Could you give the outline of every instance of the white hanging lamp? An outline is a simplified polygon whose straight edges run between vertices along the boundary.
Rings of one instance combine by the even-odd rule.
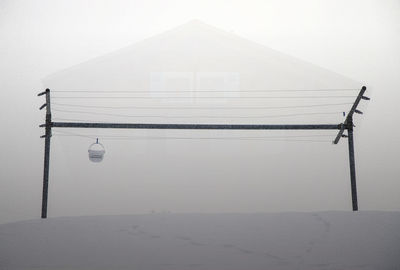
[[[98,138],[97,138],[95,143],[94,143],[90,145],[88,150],[89,156],[89,160],[93,162],[98,163],[102,161],[104,156],[105,152],[104,146],[100,143],[98,142]]]

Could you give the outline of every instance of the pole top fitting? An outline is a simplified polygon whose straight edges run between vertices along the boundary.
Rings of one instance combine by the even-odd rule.
[[[46,88],[45,91],[42,92],[37,95],[40,96],[41,96],[50,92],[50,89],[48,88]]]

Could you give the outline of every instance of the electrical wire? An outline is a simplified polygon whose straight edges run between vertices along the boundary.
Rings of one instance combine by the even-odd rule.
[[[257,90],[203,90],[199,89],[193,90],[167,90],[163,91],[161,90],[157,91],[145,90],[136,90],[120,91],[106,90],[102,91],[96,90],[93,91],[89,90],[53,90],[50,92],[61,93],[189,93],[200,92],[217,93],[215,92],[222,93],[246,93],[259,92],[257,93],[264,92],[325,92],[348,91],[357,91],[360,89],[353,88],[349,88],[337,89],[333,88],[331,89],[279,89]]]
[[[287,139],[283,138],[281,139],[277,138],[259,137],[201,137],[178,137],[164,136],[166,137],[158,136],[142,136],[118,137],[96,136],[90,136],[78,134],[74,135],[68,134],[60,134],[54,133],[53,135],[57,136],[68,137],[82,137],[89,138],[95,140],[96,138],[100,138],[103,140],[225,140],[223,141],[232,140],[238,140],[261,141],[281,141],[285,142],[289,141],[302,142],[331,142],[331,140],[322,140],[300,139],[293,139],[289,138]]]
[[[329,140],[322,140],[300,139],[304,138],[331,137],[332,135],[323,134],[305,135],[296,135],[274,136],[255,136],[249,137],[239,136],[219,137],[221,136],[213,137],[197,137],[163,136],[137,136],[115,135],[93,134],[81,134],[73,132],[65,131],[56,131],[53,135],[59,136],[63,136],[84,137],[88,138],[93,139],[99,138],[109,140],[107,139],[118,140],[143,140],[152,139],[156,140],[161,139],[186,140],[270,140],[275,141],[277,138],[277,141],[309,141],[322,142],[326,142]]]
[[[324,134],[315,134],[311,135],[287,135],[271,136],[241,137],[243,136],[237,137],[238,136],[220,137],[194,137],[197,138],[206,138],[204,139],[213,138],[219,138],[223,139],[228,138],[245,138],[249,139],[268,138],[299,138],[320,137],[332,137],[332,135]],[[102,137],[102,138],[106,137],[119,138],[128,138],[132,137],[139,138],[147,138],[150,136],[138,136],[122,135],[118,135],[96,134],[84,134],[66,131],[58,130],[55,132],[61,133],[66,135],[87,136],[88,136],[92,138]],[[178,137],[181,138],[187,138],[185,137]],[[161,137],[159,138],[163,138],[165,137]]]
[[[171,96],[160,97],[142,96],[56,96],[51,99],[309,99],[307,98],[314,99],[340,98],[354,98],[358,96],[343,96],[335,95],[333,96],[256,96],[248,97],[250,96],[240,97],[233,97],[219,96],[213,97],[209,96],[183,97],[179,96],[175,97]]]
[[[349,95],[330,95],[329,92],[352,91],[356,91],[360,89],[353,89],[348,88],[344,89],[289,89],[247,90],[184,90],[174,91],[170,90],[162,91],[97,91],[79,90],[73,91],[61,90],[51,91],[57,93],[65,93],[70,94],[83,93],[90,94],[81,96],[77,95],[52,96],[53,99],[150,99],[158,100],[163,99],[269,99],[322,99],[345,98],[354,98],[357,96]],[[176,109],[180,110],[195,109],[237,110],[260,109],[282,109],[323,107],[349,105],[354,104],[347,102],[345,103],[329,103],[305,105],[275,106],[232,106],[228,107],[218,106],[180,106],[108,106],[88,105],[57,103],[51,103],[57,107],[52,109],[57,112],[97,115],[119,117],[148,118],[221,118],[246,118],[250,119],[259,118],[290,117],[294,116],[315,115],[342,114],[344,111],[328,112],[314,112],[249,116],[249,115],[234,116],[230,115],[225,116],[209,115],[132,115],[108,113],[88,111],[82,111],[58,109],[58,106],[67,107],[101,109]],[[322,143],[331,142],[331,140],[317,140],[312,138],[327,137],[332,136],[319,134],[315,135],[274,136],[252,137],[193,137],[189,136],[185,137],[179,136],[133,136],[111,135],[80,134],[69,132],[55,131],[52,135],[61,136],[74,136],[94,139],[99,137],[105,140],[213,140],[246,140],[279,141],[288,142],[292,141],[301,142],[320,142]],[[221,95],[217,96],[201,95],[203,93],[266,93],[269,92],[325,92],[329,95],[318,95],[300,96],[282,95],[276,96],[272,95],[250,96],[225,96]],[[173,96],[169,95],[163,96],[150,96],[157,93],[162,94],[185,93],[191,93],[191,96]],[[105,121],[88,121],[81,119],[59,118],[54,119],[69,121],[103,122]],[[150,95],[134,96],[141,93]],[[130,94],[121,96],[116,94]],[[104,95],[94,95],[99,93]]]
[[[301,113],[286,114],[274,115],[251,116],[234,116],[230,115],[226,116],[222,116],[200,115],[196,116],[190,115],[175,116],[161,115],[126,115],[122,114],[100,113],[96,112],[78,111],[63,110],[57,109],[53,109],[53,111],[61,112],[76,113],[96,115],[109,116],[119,117],[140,118],[231,118],[235,119],[240,118],[252,119],[257,118],[264,118],[287,117],[295,116],[314,115],[319,115],[338,114],[342,114],[342,111],[330,112],[323,112]]]
[[[253,141],[267,141],[288,142],[317,142],[322,143],[333,142],[330,140],[316,140],[294,139],[274,139],[262,138],[258,139],[236,138],[231,139],[225,138],[208,138],[208,140],[232,140]],[[141,140],[145,139],[160,140],[166,139],[167,140],[204,140],[207,138],[193,138],[165,137],[149,137],[145,138],[102,138],[102,140]],[[64,135],[58,134],[55,136],[65,136],[70,137],[74,135]],[[88,138],[92,139],[96,139],[94,138],[88,137]],[[87,136],[82,136],[85,137]]]
[[[322,143],[333,142],[330,140],[313,140],[293,139],[266,139],[262,138],[258,139],[235,138],[231,140],[252,141],[267,141],[288,142],[317,142]],[[102,138],[102,140],[140,140],[147,139],[160,140],[164,139],[169,140],[203,140],[206,138],[189,138],[169,137],[151,137],[149,138],[128,138],[124,139],[118,138],[120,139],[112,138]],[[225,141],[230,139],[224,138],[220,138],[222,139],[216,138],[209,138],[209,140],[223,140]],[[67,135],[56,135],[59,136],[69,136]]]
[[[305,105],[283,106],[241,106],[237,107],[237,106],[224,107],[218,106],[219,107],[211,106],[205,106],[201,107],[197,106],[193,107],[194,106],[183,106],[179,107],[169,106],[107,106],[85,105],[74,104],[56,103],[52,103],[52,105],[62,106],[67,107],[90,108],[111,109],[177,109],[181,110],[192,109],[216,109],[220,110],[225,109],[265,109],[276,109],[299,108],[322,107],[332,106],[351,105],[354,103],[348,103],[320,104]]]
[[[94,120],[78,119],[70,118],[66,118],[52,117],[53,121],[70,121],[81,122],[98,123],[109,123],[109,121],[102,121]]]

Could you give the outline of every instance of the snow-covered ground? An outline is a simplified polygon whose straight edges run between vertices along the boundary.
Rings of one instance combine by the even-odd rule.
[[[50,218],[46,220],[33,220],[0,225],[0,269],[114,269],[171,270],[202,269],[218,270],[293,269],[400,269],[400,212],[322,212],[318,213],[223,214],[157,214],[139,215]]]

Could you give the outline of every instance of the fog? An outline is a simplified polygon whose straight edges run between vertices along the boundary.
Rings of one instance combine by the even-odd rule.
[[[313,104],[315,101],[246,99],[246,95],[207,100],[195,98],[188,100],[178,98],[164,101],[119,99],[95,101],[56,99],[69,94],[56,90],[119,91],[189,88],[217,89],[218,82],[206,78],[222,77],[229,90],[304,89],[358,89],[365,84],[371,101],[362,101],[359,108],[364,114],[355,116],[355,147],[359,206],[361,210],[400,211],[399,180],[400,170],[396,163],[399,146],[399,129],[396,125],[399,111],[397,106],[400,63],[400,2],[394,1],[200,1],[4,1],[0,1],[0,54],[1,120],[0,223],[40,217],[43,167],[44,130],[38,126],[44,122],[44,111],[38,111],[45,99],[36,95],[48,86],[52,91],[52,102],[77,105],[118,106],[285,106]],[[347,141],[344,137],[337,146],[331,144],[338,131],[238,131],[54,130],[51,148],[49,191],[49,217],[67,216],[148,213],[209,213],[350,210],[351,205]],[[217,119],[184,117],[192,114],[215,115],[217,111],[123,111],[128,115],[168,115],[183,116],[175,119],[156,117],[122,117],[65,112],[66,108],[54,105],[53,118],[94,121],[175,123],[320,123],[335,124],[344,121],[341,112],[348,111],[351,105],[310,110],[240,111],[226,111]],[[87,149],[97,136],[106,148],[105,160],[97,165],[88,160]],[[239,118],[255,115],[274,115],[315,112],[330,114],[285,117]],[[178,80],[161,89],[156,80],[181,77],[190,78],[188,84],[182,86]],[[265,140],[197,139],[202,138],[225,138],[230,137],[272,137]],[[321,137],[301,141],[291,140],[284,136],[306,136],[315,134]],[[328,98],[320,103],[351,103],[354,99],[332,100]],[[62,131],[78,133],[81,137],[63,136]],[[127,136],[126,140],[116,140],[114,136]],[[355,92],[339,94],[354,96]],[[313,95],[301,92],[294,95]],[[100,114],[108,110],[94,110]]]

